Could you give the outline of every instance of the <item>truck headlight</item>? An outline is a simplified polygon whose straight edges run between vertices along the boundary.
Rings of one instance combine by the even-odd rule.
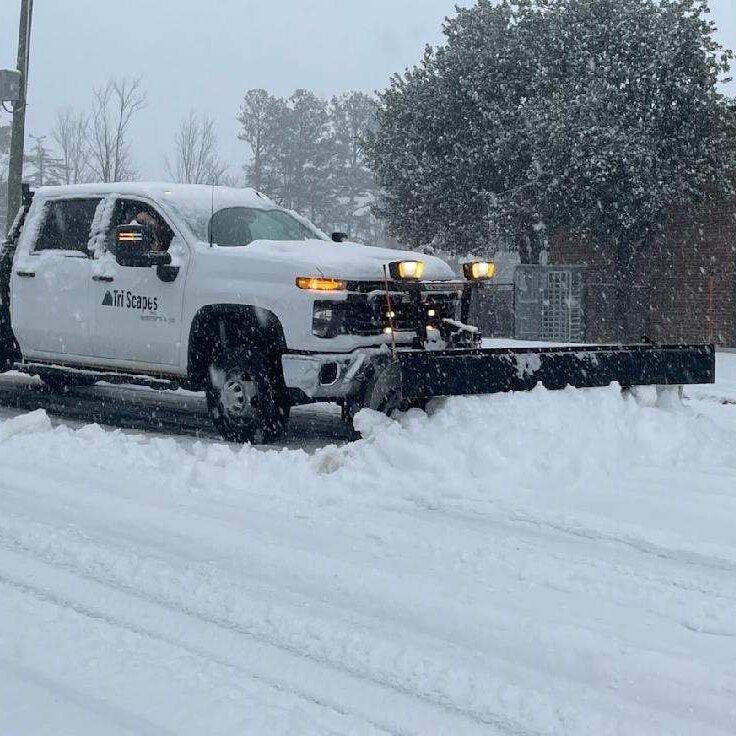
[[[399,280],[420,280],[425,270],[425,263],[422,261],[399,261],[389,263],[389,271],[392,279]]]
[[[469,280],[480,280],[493,278],[496,271],[496,265],[494,262],[482,261],[478,261],[474,262],[468,262],[463,264],[463,270],[465,278]]]
[[[340,334],[343,324],[345,311],[342,303],[331,301],[318,301],[314,303],[313,312],[313,317],[312,332],[315,336],[323,338],[332,338]]]

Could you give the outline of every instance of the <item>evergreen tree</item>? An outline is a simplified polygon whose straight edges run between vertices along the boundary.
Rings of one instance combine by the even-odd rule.
[[[657,239],[674,207],[691,205],[712,194],[731,194],[730,124],[731,108],[717,87],[731,57],[713,39],[714,26],[707,20],[707,4],[699,0],[655,1],[649,0],[563,0],[550,0],[541,80],[544,94],[526,105],[533,161],[527,175],[540,218],[555,228],[585,236],[603,251],[615,270],[616,298],[620,327],[626,334],[636,256]]]
[[[324,230],[345,230],[353,237],[359,237],[373,243],[377,237],[385,241],[385,234],[370,210],[370,205],[375,198],[375,180],[367,165],[360,146],[361,136],[375,123],[375,101],[364,93],[354,92],[332,99],[328,104],[309,90],[297,90],[287,99],[271,96],[264,90],[257,89],[246,92],[237,120],[242,124],[239,138],[250,145],[251,158],[246,167],[246,177],[249,185],[265,192],[283,206],[303,213]]]
[[[333,171],[333,184],[337,197],[335,219],[341,229],[351,237],[365,236],[370,232],[372,218],[369,207],[375,198],[376,192],[375,178],[368,167],[361,145],[363,138],[375,124],[376,103],[373,98],[361,92],[351,92],[331,99],[329,111],[335,159]]]
[[[286,135],[283,141],[285,160],[291,173],[289,191],[281,193],[290,208],[303,212],[319,226],[326,225],[330,220],[334,204],[330,173],[334,151],[329,133],[329,118],[326,103],[311,91],[299,89],[290,97],[286,115]]]
[[[260,191],[272,188],[274,183],[272,178],[273,174],[269,169],[269,163],[274,157],[277,134],[274,128],[274,123],[277,116],[277,101],[263,89],[253,89],[246,92],[237,119],[242,127],[238,137],[250,146],[252,153],[252,159],[246,167],[246,178],[250,186]]]
[[[437,49],[428,48],[421,63],[403,75],[396,75],[380,98],[377,131],[368,137],[365,151],[385,193],[378,208],[399,238],[417,244],[438,240],[458,253],[492,247],[491,234],[500,233],[519,249],[524,260],[535,262],[548,234],[562,229],[588,235],[612,256],[626,281],[633,256],[656,237],[672,207],[693,203],[709,192],[729,193],[731,109],[718,89],[719,78],[728,70],[730,55],[716,43],[705,0],[502,0],[498,3],[481,0],[473,8],[463,9],[445,25],[446,44]]]
[[[63,161],[59,158],[52,155],[45,142],[46,136],[30,135],[33,145],[28,154],[24,155],[24,181],[28,181],[35,187],[57,185],[61,184],[63,180]]]

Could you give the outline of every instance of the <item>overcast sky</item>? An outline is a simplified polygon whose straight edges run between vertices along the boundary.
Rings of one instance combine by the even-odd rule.
[[[39,135],[50,133],[57,108],[68,106],[87,108],[93,87],[103,84],[110,75],[142,76],[149,103],[136,122],[133,150],[138,168],[144,178],[164,177],[164,155],[172,153],[172,141],[179,120],[192,108],[208,112],[216,122],[221,151],[237,175],[248,151],[237,139],[236,116],[243,91],[260,86],[277,95],[287,95],[297,88],[309,88],[326,97],[353,88],[370,92],[385,87],[390,75],[418,61],[425,44],[440,42],[443,17],[454,12],[454,0],[122,0],[35,0],[27,132]],[[20,0],[0,0],[0,68],[16,68],[17,29]],[[736,48],[736,0],[710,0],[723,45]]]

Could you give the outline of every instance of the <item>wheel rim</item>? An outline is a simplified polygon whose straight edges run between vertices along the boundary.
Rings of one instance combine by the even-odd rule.
[[[220,401],[224,414],[229,417],[240,420],[255,417],[255,400],[258,394],[255,383],[250,378],[243,374],[233,376],[229,376],[224,382],[220,394]]]

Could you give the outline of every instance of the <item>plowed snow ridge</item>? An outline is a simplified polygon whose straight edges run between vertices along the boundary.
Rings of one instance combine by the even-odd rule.
[[[488,734],[733,734],[736,730],[736,405],[720,402],[736,397],[736,356],[719,356],[719,385],[689,390],[685,408],[663,409],[652,407],[653,395],[624,400],[617,388],[451,399],[393,421],[367,412],[359,417],[366,440],[307,453],[301,450],[274,451],[86,427],[54,426],[42,410],[0,421],[0,734],[337,734]]]

